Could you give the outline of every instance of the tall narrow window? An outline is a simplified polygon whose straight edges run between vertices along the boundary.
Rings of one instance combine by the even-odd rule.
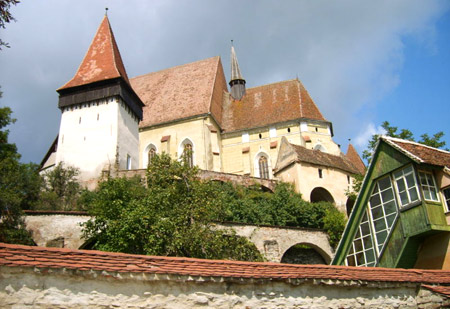
[[[189,167],[193,167],[193,149],[192,144],[188,143],[187,142],[184,146],[183,157],[184,161]]]
[[[323,173],[322,169],[318,169],[318,172],[319,178],[323,178]]]
[[[376,262],[375,252],[373,243],[372,239],[372,235],[370,225],[367,214],[366,211],[358,228],[356,235],[352,244],[349,252],[347,256],[347,266],[375,266]]]
[[[425,200],[432,201],[437,201],[438,203],[439,199],[435,183],[433,176],[431,173],[423,172],[419,172],[419,177],[421,185]]]
[[[155,156],[156,154],[156,148],[153,146],[151,146],[148,152],[148,165],[149,165]]]
[[[131,156],[129,155],[127,155],[127,170],[131,170]]]
[[[375,242],[377,245],[378,254],[381,252],[397,216],[397,207],[392,186],[390,176],[381,179],[376,183],[369,201],[369,208],[373,226],[375,237]]]
[[[268,162],[267,157],[263,156],[262,155],[259,159],[259,166],[260,178],[265,179],[269,179],[269,173]]]
[[[449,212],[450,210],[450,187],[443,189],[443,191],[445,200],[445,204],[444,206],[445,212]]]
[[[400,202],[400,206],[405,206],[415,201],[419,201],[419,196],[413,167],[411,165],[398,171],[393,174],[396,184]]]

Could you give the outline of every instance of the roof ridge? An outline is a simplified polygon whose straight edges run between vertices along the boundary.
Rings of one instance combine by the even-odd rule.
[[[314,100],[311,96],[306,88],[301,81],[297,78],[296,80],[300,86],[300,88],[304,90],[308,96],[311,101],[311,102],[313,105],[317,110],[320,116],[326,121],[328,121],[323,115],[321,111],[317,105]],[[303,103],[303,101],[300,102]]]
[[[182,64],[163,69],[156,71],[143,74],[132,77],[131,78],[132,80],[137,79],[142,77],[160,73],[165,71],[169,71],[177,69],[183,67],[195,64],[196,63],[205,62],[216,58],[220,60],[220,56],[214,56],[212,57],[211,57]]]
[[[121,76],[125,79],[128,84],[130,84],[123,60],[122,60],[120,52],[118,48],[112,28],[107,17],[107,15],[104,16],[107,20],[108,27],[111,34],[110,38],[112,49],[113,64],[120,76]],[[118,61],[120,61],[120,63],[123,67],[123,77],[121,70],[118,66]],[[116,61],[116,51],[118,54],[118,58]]]
[[[254,89],[262,87],[264,87],[277,84],[283,83],[296,81],[296,79],[290,79],[288,80],[284,80],[271,83],[261,85],[252,87],[251,88],[247,88],[247,90]]]
[[[430,146],[414,141],[407,140],[389,136],[385,135],[381,135],[380,138],[387,140],[396,141],[398,142],[411,144],[426,148],[433,150],[439,151],[448,154],[450,154],[450,151],[445,150],[443,149],[437,148]]]

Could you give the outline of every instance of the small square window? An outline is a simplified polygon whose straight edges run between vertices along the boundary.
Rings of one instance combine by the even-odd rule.
[[[276,128],[270,128],[269,131],[269,136],[272,138],[277,136],[277,133]]]
[[[243,133],[242,136],[242,142],[244,143],[249,142],[249,134],[247,133]]]
[[[434,179],[433,174],[426,172],[421,171],[420,170],[419,175],[420,182],[425,200],[439,202],[438,192],[435,183]]]

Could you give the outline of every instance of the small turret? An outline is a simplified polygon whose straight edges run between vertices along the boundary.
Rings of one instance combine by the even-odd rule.
[[[234,100],[241,100],[242,98],[245,94],[246,90],[245,86],[246,82],[244,78],[242,77],[239,66],[236,54],[234,48],[232,44],[231,51],[231,79],[229,83],[231,95]]]

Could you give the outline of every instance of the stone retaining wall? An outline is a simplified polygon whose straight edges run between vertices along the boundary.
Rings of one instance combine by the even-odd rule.
[[[130,308],[255,308],[434,308],[450,304],[444,297],[420,287],[420,284],[404,283],[386,283],[374,282],[365,284],[342,282],[334,280],[297,280],[289,281],[218,278],[192,278],[187,276],[154,275],[135,273],[114,273],[60,269],[42,269],[26,267],[9,267],[1,266],[0,271],[0,307],[5,308]]]

